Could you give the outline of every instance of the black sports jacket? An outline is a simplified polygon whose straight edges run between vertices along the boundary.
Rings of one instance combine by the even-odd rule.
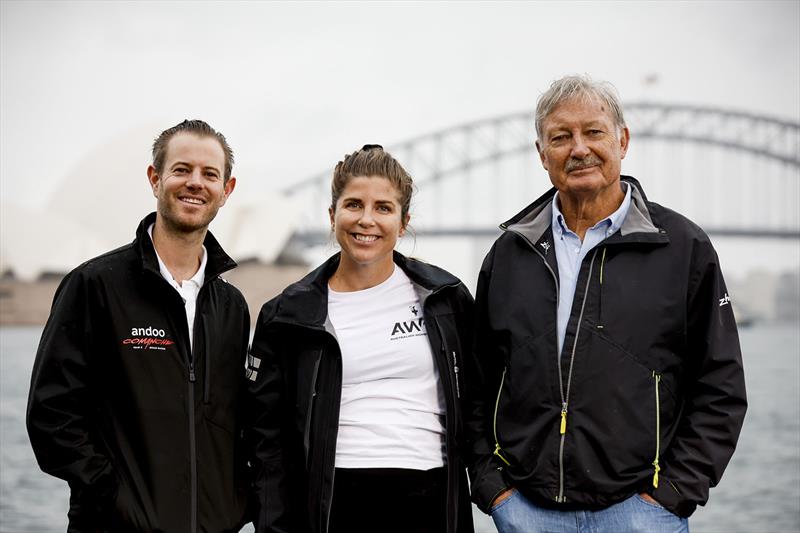
[[[257,515],[255,521],[257,533],[323,533],[327,531],[333,492],[335,488],[334,467],[341,389],[341,352],[327,316],[327,282],[338,266],[338,253],[304,278],[285,289],[283,293],[263,306],[257,323],[249,360],[251,433],[248,438],[254,454],[252,461],[256,466]],[[461,458],[465,446],[461,412],[465,383],[463,359],[472,355],[470,342],[473,299],[459,280],[441,269],[394,253],[394,261],[410,278],[419,294],[426,328],[444,390],[446,403],[446,447],[448,474],[448,533],[471,533],[473,529],[465,466]]]
[[[746,410],[745,385],[738,337],[729,297],[713,247],[703,231],[681,215],[647,200],[637,180],[622,176],[632,188],[632,204],[620,230],[599,244],[582,262],[562,352],[557,352],[558,269],[551,226],[552,189],[501,227],[506,232],[497,239],[480,270],[476,301],[477,352],[483,375],[483,392],[473,399],[484,416],[471,421],[476,443],[471,471],[473,500],[487,513],[491,501],[509,485],[541,505],[558,509],[606,507],[641,491],[649,492],[670,511],[685,517],[707,501],[709,488],[718,482],[734,450]]]
[[[204,533],[238,531],[245,522],[248,499],[248,479],[237,412],[244,387],[244,370],[249,334],[249,312],[241,293],[218,276],[236,265],[208,232],[204,243],[208,256],[205,282],[198,295],[192,350],[182,298],[162,276],[147,228],[156,220],[154,212],[140,223],[134,242],[86,262],[66,276],[56,292],[50,317],[41,338],[33,371],[27,413],[28,434],[41,469],[68,482],[71,489],[69,531]]]

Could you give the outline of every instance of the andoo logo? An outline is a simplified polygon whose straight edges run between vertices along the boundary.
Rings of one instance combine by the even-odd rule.
[[[151,327],[145,328],[131,328],[131,335],[135,336],[140,335],[164,337],[166,332],[162,329],[155,329]]]
[[[167,346],[173,345],[174,341],[166,337],[166,332],[162,329],[155,328],[148,326],[149,327],[131,328],[131,337],[122,340],[122,345],[130,345],[134,349],[146,349],[165,350]]]

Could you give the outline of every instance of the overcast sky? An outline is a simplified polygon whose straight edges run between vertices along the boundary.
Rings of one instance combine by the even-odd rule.
[[[236,153],[240,195],[275,190],[332,166],[342,155],[369,141],[388,144],[464,121],[532,109],[538,96],[554,78],[577,71],[614,82],[625,101],[681,102],[742,110],[800,121],[800,2],[440,2],[291,2],[16,2],[2,0],[0,40],[0,192],[3,201],[33,207],[45,205],[58,182],[71,173],[82,160],[112,139],[140,131],[142,168],[136,170],[143,188],[148,144],[159,131],[186,118],[203,118],[226,134]],[[115,174],[129,174],[109,163],[106,186],[96,194],[104,202],[113,196]]]

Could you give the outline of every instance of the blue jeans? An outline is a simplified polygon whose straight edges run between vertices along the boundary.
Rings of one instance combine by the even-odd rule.
[[[646,501],[640,495],[635,495],[619,503],[598,511],[563,511],[541,508],[528,501],[519,491],[515,491],[512,495],[491,509],[491,516],[499,533],[689,533],[688,520],[677,516],[657,504]]]

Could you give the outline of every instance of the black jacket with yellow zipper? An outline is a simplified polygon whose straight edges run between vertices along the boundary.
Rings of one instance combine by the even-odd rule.
[[[705,232],[686,218],[646,199],[640,184],[631,177],[621,176],[633,188],[631,206],[621,228],[588,253],[581,266],[561,354],[557,350],[558,269],[551,227],[551,205],[554,188],[500,227],[504,230],[487,256],[480,271],[476,299],[477,356],[483,381],[471,400],[478,415],[469,422],[473,436],[472,499],[487,513],[494,497],[511,486],[538,505],[558,509],[597,509],[619,502],[636,493],[647,492],[676,515],[688,516],[708,499],[708,488],[717,484],[735,448],[746,409],[745,383],[736,325],[716,254]]]
[[[254,521],[257,533],[323,533],[327,531],[333,493],[335,489],[334,469],[342,380],[342,362],[340,349],[327,313],[328,281],[337,268],[340,255],[336,254],[304,278],[286,288],[283,293],[263,306],[257,322],[249,359],[250,397],[248,439],[256,472],[257,513]],[[394,262],[407,274],[419,295],[427,333],[445,397],[445,440],[448,477],[447,512],[448,533],[471,533],[473,529],[465,463],[462,458],[467,448],[462,420],[464,388],[469,379],[464,369],[464,359],[471,356],[471,321],[473,317],[473,299],[459,279],[441,269],[394,252]]]

